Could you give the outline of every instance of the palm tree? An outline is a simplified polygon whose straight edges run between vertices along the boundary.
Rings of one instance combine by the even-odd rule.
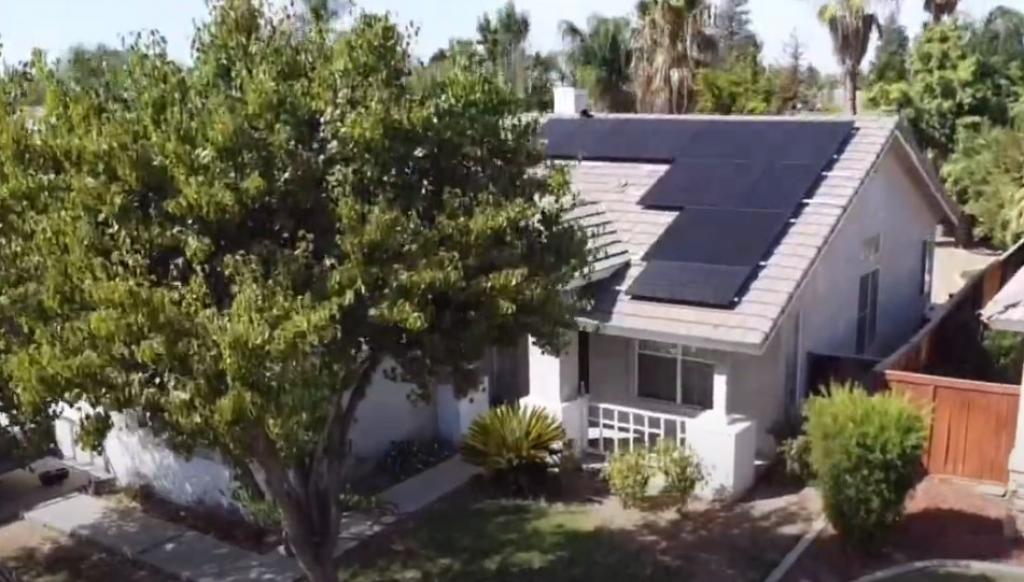
[[[526,91],[526,74],[527,57],[525,44],[530,32],[530,22],[528,14],[517,11],[514,3],[510,0],[496,12],[495,17],[485,14],[478,20],[477,29],[479,41],[487,61],[495,68],[497,74],[508,84],[522,94]]]
[[[717,46],[715,38],[711,33],[713,18],[712,10],[708,0],[640,0],[637,6],[638,25],[633,33],[632,44],[633,53],[632,72],[638,108],[642,111],[680,113],[690,111],[696,70],[713,59]]]
[[[872,10],[868,0],[831,0],[820,7],[817,18],[829,29],[835,55],[840,65],[845,83],[850,114],[857,114],[857,94],[859,86],[860,67],[870,45],[872,32],[877,29],[881,33],[881,21]]]
[[[959,0],[924,0],[924,10],[931,15],[933,24],[938,24],[946,16],[954,14],[958,6]]]
[[[586,31],[569,21],[561,21],[560,28],[563,40],[568,46],[566,57],[574,82],[588,90],[596,108],[616,112],[633,110],[633,98],[629,88],[632,53],[630,45],[630,22],[626,17],[608,18],[593,14],[588,20]]]

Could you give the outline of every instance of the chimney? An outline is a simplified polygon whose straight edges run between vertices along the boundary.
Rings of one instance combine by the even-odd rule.
[[[553,89],[553,103],[554,101],[553,114],[560,116],[578,116],[582,110],[589,108],[587,91],[570,86],[560,86]]]

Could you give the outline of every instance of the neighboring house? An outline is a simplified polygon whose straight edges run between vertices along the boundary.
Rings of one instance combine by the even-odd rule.
[[[577,116],[583,97],[563,88],[556,98],[556,114],[543,125],[549,157],[567,166],[582,203],[576,217],[591,229],[593,246],[604,248],[583,291],[594,294],[594,308],[578,319],[580,330],[560,356],[546,355],[531,344],[528,349],[528,402],[543,405],[561,417],[571,438],[585,451],[603,453],[665,438],[687,442],[699,455],[710,473],[709,493],[729,496],[742,492],[753,481],[755,458],[775,450],[770,432],[806,398],[806,365],[808,352],[881,357],[902,343],[921,325],[929,303],[934,243],[939,224],[956,225],[959,214],[897,118],[767,118],[687,116]]]

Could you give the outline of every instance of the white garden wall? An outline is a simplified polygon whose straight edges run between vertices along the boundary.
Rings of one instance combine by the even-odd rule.
[[[230,469],[222,463],[216,453],[200,451],[190,458],[173,452],[147,428],[141,428],[119,414],[115,420],[115,428],[106,438],[103,456],[98,456],[79,447],[76,442],[79,421],[88,408],[66,406],[56,423],[58,445],[65,458],[79,465],[91,466],[114,475],[121,486],[149,485],[161,496],[181,504],[201,504],[211,506],[228,506],[232,504],[233,479]],[[351,434],[353,451],[357,462],[372,463],[395,440],[416,440],[433,438],[437,434],[438,418],[437,398],[425,403],[412,398],[415,386],[389,380],[384,371],[394,364],[386,362],[377,372],[365,399],[361,405]]]

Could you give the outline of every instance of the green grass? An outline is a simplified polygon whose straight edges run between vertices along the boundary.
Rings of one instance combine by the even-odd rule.
[[[343,570],[346,580],[364,582],[386,580],[496,580],[621,580],[625,577],[668,580],[679,572],[660,571],[653,559],[645,559],[621,532],[600,526],[587,506],[567,506],[508,501],[484,501],[474,505],[470,511],[444,510],[431,514],[405,536],[390,539],[389,547],[378,547],[356,567]]]
[[[493,581],[540,581],[544,580],[602,582],[679,581],[761,581],[800,537],[803,531],[779,532],[780,526],[810,522],[804,514],[788,510],[753,516],[740,505],[726,510],[691,511],[680,515],[672,511],[649,513],[623,510],[617,506],[579,503],[549,504],[540,502],[491,500],[457,495],[413,520],[368,541],[346,554],[342,564],[343,579],[358,582],[375,582],[388,580],[472,582]]]

